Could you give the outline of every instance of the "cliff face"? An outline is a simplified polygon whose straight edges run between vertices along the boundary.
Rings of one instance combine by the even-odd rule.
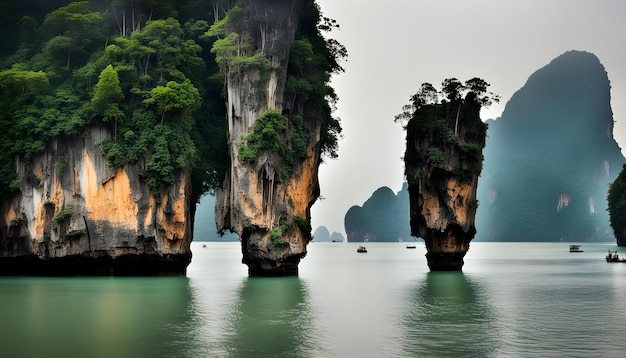
[[[262,16],[264,26],[260,32],[244,31],[239,34],[239,38],[250,38],[251,53],[262,53],[268,61],[268,66],[235,66],[232,62],[225,68],[231,166],[223,186],[216,194],[216,220],[219,229],[235,232],[240,236],[242,244],[243,262],[248,265],[250,276],[297,275],[298,263],[306,254],[306,247],[311,238],[309,220],[311,206],[319,195],[318,168],[320,161],[319,149],[321,122],[319,116],[304,114],[303,130],[306,135],[306,154],[295,159],[292,164],[286,163],[284,158],[271,150],[261,150],[253,163],[245,161],[238,155],[238,143],[246,143],[245,136],[251,129],[259,117],[269,110],[284,114],[286,129],[281,135],[284,145],[289,149],[293,148],[292,129],[288,116],[302,113],[301,109],[286,100],[285,93],[286,71],[289,61],[289,50],[293,44],[300,7],[300,1],[288,1],[280,2],[267,0],[247,3],[245,11],[252,17]],[[291,169],[290,175],[283,175],[286,167]]]
[[[476,232],[474,221],[477,205],[476,194],[478,178],[482,163],[482,149],[485,143],[484,126],[479,117],[480,105],[473,94],[469,93],[462,103],[435,104],[432,111],[425,111],[423,116],[411,120],[407,127],[407,147],[405,155],[405,173],[409,183],[410,215],[411,234],[423,238],[426,244],[428,265],[431,270],[461,270],[464,263],[463,259]],[[453,136],[449,128],[455,128]],[[440,119],[447,118],[446,122]]]
[[[11,198],[0,202],[1,227],[0,234],[0,274],[99,274],[132,275],[184,274],[191,258],[190,245],[192,234],[188,199],[190,191],[189,173],[180,173],[173,184],[163,190],[161,203],[156,203],[148,188],[140,178],[144,169],[140,164],[127,165],[115,171],[110,170],[100,150],[100,141],[112,135],[106,129],[94,127],[85,136],[54,139],[45,152],[28,160],[17,160],[18,175],[21,181],[20,192]]]
[[[554,241],[593,242],[614,240],[609,223],[606,200],[609,183],[613,181],[626,161],[613,137],[613,118],[610,103],[610,83],[607,73],[597,57],[591,53],[579,51],[568,51],[531,75],[523,87],[515,93],[507,103],[502,117],[490,122],[483,169],[478,195],[480,206],[477,213],[476,224],[479,232],[476,239],[482,241]]]

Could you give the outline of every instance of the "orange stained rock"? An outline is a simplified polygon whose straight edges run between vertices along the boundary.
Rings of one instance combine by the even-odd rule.
[[[11,221],[17,219],[17,214],[14,207],[13,202],[11,202],[9,207],[6,213],[5,218],[5,222],[6,224],[10,224]]]
[[[33,217],[34,224],[33,240],[40,241],[44,236],[45,231],[47,227],[46,216],[45,204],[42,200],[38,206],[35,210],[34,219]],[[61,210],[55,202],[55,206],[57,210]]]
[[[137,226],[137,214],[138,210],[137,203],[132,199],[130,181],[127,174],[123,168],[117,170],[111,179],[102,184],[99,179],[95,168],[88,152],[84,151],[84,163],[82,176],[82,190],[85,201],[86,209],[89,219],[100,221],[105,221],[134,230]]]
[[[313,198],[313,194],[314,176],[317,172],[314,161],[312,156],[308,156],[307,159],[302,162],[302,168],[299,172],[299,177],[292,176],[287,189],[288,196],[293,203],[294,213],[292,213],[306,219],[306,210],[310,202]]]
[[[443,214],[448,210],[444,210],[442,206],[448,207],[454,214],[455,222],[461,224],[467,224],[469,217],[474,217],[468,211],[466,207],[467,202],[471,199],[472,189],[472,184],[460,183],[457,178],[451,177],[447,183],[446,189],[450,198],[448,202],[441,202],[438,196],[424,195],[424,200],[423,204],[424,212],[424,216],[428,227],[435,227],[443,229],[449,224],[447,215]],[[473,197],[476,197],[474,192]]]
[[[468,214],[467,210],[467,202],[472,189],[472,184],[460,184],[456,178],[451,178],[448,183],[447,190],[450,197],[450,201],[449,205],[455,214],[457,222],[462,223],[467,223]]]

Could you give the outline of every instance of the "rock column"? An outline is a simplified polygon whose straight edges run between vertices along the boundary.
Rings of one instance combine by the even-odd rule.
[[[478,179],[482,166],[482,152],[485,142],[486,125],[479,118],[480,105],[472,92],[462,101],[431,105],[423,114],[411,120],[407,126],[407,147],[405,155],[405,173],[409,184],[408,188],[410,199],[410,222],[412,235],[424,239],[426,245],[428,266],[432,271],[461,270],[464,263],[463,259],[476,232],[474,221],[477,205],[476,194]]]
[[[238,37],[249,39],[250,53],[263,54],[270,66],[237,66],[232,61],[223,69],[226,73],[227,100],[231,165],[223,186],[216,193],[216,219],[218,228],[236,233],[241,237],[242,253],[242,262],[247,265],[251,276],[274,276],[297,275],[299,262],[306,254],[306,247],[311,238],[309,219],[311,207],[319,195],[319,185],[317,175],[320,159],[319,148],[321,121],[304,114],[304,130],[307,135],[306,156],[293,159],[294,163],[286,163],[285,158],[271,149],[259,151],[254,163],[241,159],[238,153],[239,145],[246,143],[245,135],[251,131],[257,119],[270,110],[283,114],[286,128],[281,134],[284,146],[288,150],[292,149],[290,115],[296,114],[295,108],[286,108],[284,91],[289,58],[289,51],[293,43],[301,1],[276,1],[264,0],[245,4],[245,13],[262,23],[261,32],[243,29]]]

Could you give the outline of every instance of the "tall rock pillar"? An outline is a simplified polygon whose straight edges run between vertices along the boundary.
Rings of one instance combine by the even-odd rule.
[[[290,50],[293,45],[301,5],[301,1],[280,1],[262,0],[245,2],[228,13],[224,27],[243,41],[240,52],[223,54],[226,60],[220,64],[225,75],[229,131],[229,145],[231,165],[222,188],[218,189],[216,195],[216,220],[219,229],[237,233],[241,238],[243,261],[248,267],[250,276],[270,276],[297,275],[299,262],[306,254],[306,247],[311,238],[309,217],[311,207],[319,195],[318,168],[320,161],[319,145],[322,122],[318,115],[307,115],[305,106],[293,96],[287,100],[285,89],[288,72]],[[271,136],[278,139],[273,146],[255,147],[251,156],[241,157],[242,148],[254,147],[250,133],[255,130],[259,141],[266,141]],[[262,128],[255,125],[262,116],[273,123]],[[234,20],[238,15],[246,19],[238,23]],[[296,151],[296,142],[300,142],[298,155],[292,154]]]
[[[426,245],[428,266],[432,271],[451,270],[461,270],[464,263],[463,259],[476,232],[474,221],[477,205],[476,194],[478,179],[482,165],[482,152],[485,142],[486,125],[480,119],[479,113],[481,107],[475,96],[471,91],[465,99],[446,103],[429,105],[411,120],[407,126],[407,146],[405,156],[405,172],[409,186],[411,235],[423,238]]]

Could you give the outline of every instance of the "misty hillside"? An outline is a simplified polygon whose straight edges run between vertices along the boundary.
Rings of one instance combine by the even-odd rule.
[[[218,233],[215,218],[215,197],[211,195],[205,195],[200,200],[196,207],[196,211],[194,217],[194,230],[193,237],[194,241],[239,241],[238,235],[228,232],[221,236]]]
[[[348,242],[361,242],[368,241],[391,242],[415,240],[410,236],[409,217],[409,200],[407,188],[405,183],[400,191],[396,195],[389,187],[382,187],[376,190],[368,200],[361,206],[356,205],[351,207],[345,215],[344,223]]]
[[[325,226],[320,226],[315,229],[313,236],[313,242],[344,242],[345,240],[344,236],[340,233],[334,232],[331,234]]]
[[[610,85],[606,71],[596,56],[588,52],[570,51],[560,56],[530,76],[526,84],[516,92],[507,104],[501,118],[489,122],[488,139],[484,154],[484,165],[478,188],[479,206],[476,219],[477,241],[615,241],[608,220],[606,197],[609,183],[616,178],[625,160],[613,136],[613,119],[610,104]]]

